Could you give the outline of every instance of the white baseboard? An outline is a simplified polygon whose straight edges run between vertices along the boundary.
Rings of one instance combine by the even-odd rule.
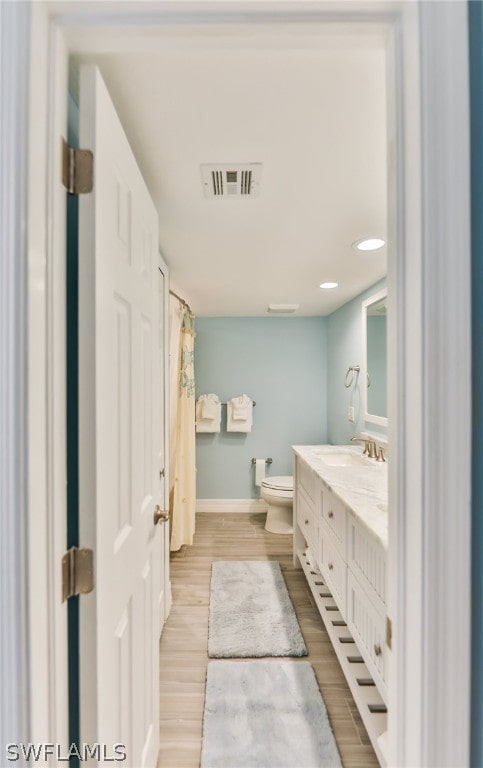
[[[268,505],[262,499],[197,499],[196,504],[196,512],[231,513],[262,513],[267,511]]]

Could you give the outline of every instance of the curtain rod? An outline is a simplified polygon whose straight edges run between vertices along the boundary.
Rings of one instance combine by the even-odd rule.
[[[180,301],[180,303],[186,307],[189,311],[191,314],[192,312],[191,308],[188,303],[177,294],[173,291],[170,288],[169,292],[170,294]]]

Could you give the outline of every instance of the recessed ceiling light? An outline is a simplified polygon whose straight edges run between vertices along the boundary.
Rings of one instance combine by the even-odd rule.
[[[338,283],[336,282],[325,282],[321,284],[320,283],[320,288],[325,289],[332,289],[338,287]]]
[[[359,250],[364,251],[371,251],[379,249],[385,245],[385,240],[380,238],[368,238],[357,241],[351,245]]]

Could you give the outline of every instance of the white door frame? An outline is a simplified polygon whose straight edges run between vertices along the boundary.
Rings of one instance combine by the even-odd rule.
[[[169,463],[170,457],[169,443],[170,405],[169,346],[170,342],[169,323],[169,268],[160,252],[158,258],[158,267],[164,278],[163,333],[163,348],[165,352],[165,363],[163,367],[164,374],[162,384],[164,391],[164,422],[165,426],[164,459],[164,510],[169,510],[170,467]],[[165,565],[164,584],[165,591],[164,608],[164,622],[169,615],[172,604],[172,593],[169,562],[170,554],[170,535],[169,522],[165,524],[164,547],[164,561]]]
[[[453,768],[469,765],[470,727],[471,539],[471,431],[470,200],[468,46],[466,3],[452,2],[406,4],[391,41],[399,49],[394,76],[397,82],[395,113],[399,113],[397,146],[390,153],[390,161],[398,164],[398,194],[389,207],[389,240],[398,250],[388,274],[390,353],[389,368],[391,399],[389,413],[389,445],[396,472],[390,472],[389,603],[393,626],[393,657],[390,669],[389,727],[391,764],[397,766],[433,766]]]
[[[86,13],[79,2],[61,4],[58,18],[50,22],[51,35],[59,25],[106,24],[107,17],[130,24],[207,24],[219,21],[255,24],[259,22],[386,21],[392,25],[392,71],[397,87],[393,94],[396,140],[390,148],[390,167],[397,169],[397,194],[389,201],[390,247],[388,280],[391,322],[392,354],[389,361],[391,391],[389,439],[391,451],[390,494],[390,611],[393,622],[393,649],[390,667],[389,749],[389,764],[396,766],[461,766],[469,764],[470,640],[470,314],[469,183],[469,125],[466,3],[357,3],[329,4],[311,0],[302,4],[287,0],[271,3],[242,1],[194,3],[178,0],[175,12],[171,3],[103,5]],[[19,543],[24,539],[20,516],[11,521]],[[49,162],[50,185],[54,180],[52,147]],[[12,87],[21,89],[22,81],[19,71]],[[58,423],[52,439],[62,439]],[[33,503],[29,508],[29,518],[36,516]],[[54,60],[48,77],[56,76]],[[32,672],[31,689],[36,683]]]
[[[68,58],[62,32],[50,22],[43,3],[30,3],[31,25],[28,38],[30,61],[29,115],[15,129],[28,128],[28,148],[23,156],[29,161],[24,163],[29,195],[28,231],[28,306],[25,317],[28,330],[24,353],[28,356],[28,502],[25,534],[28,541],[28,616],[33,638],[28,637],[29,659],[29,726],[28,740],[34,743],[53,742],[68,745],[68,690],[67,603],[61,603],[61,559],[67,545],[66,476],[66,349],[65,300],[66,278],[66,194],[61,182],[60,136],[67,136],[67,106],[65,97],[68,73]],[[14,91],[21,91],[18,83],[13,82]],[[29,59],[26,54],[23,67]]]
[[[67,86],[67,58],[61,37],[50,24],[42,3],[0,3],[0,156],[1,178],[0,217],[2,277],[0,281],[1,332],[0,337],[0,458],[0,530],[2,573],[0,584],[0,661],[1,697],[0,720],[0,763],[5,763],[7,742],[68,743],[67,679],[67,609],[61,604],[60,559],[66,544],[65,367],[65,191],[55,181],[60,175],[59,133],[66,133],[66,107],[54,102],[55,93],[65,94]],[[56,61],[56,81],[49,80],[53,57]]]
[[[0,8],[0,226],[0,372],[0,557],[2,565],[2,577],[0,581],[0,732],[0,761],[5,762],[5,744],[21,741],[29,734],[29,681],[28,608],[26,590],[28,582],[28,431],[26,419],[29,399],[27,373],[27,308],[29,303],[27,266],[28,258],[28,231],[25,226],[28,215],[28,178],[25,163],[29,147],[28,124],[29,62],[30,58],[29,43],[30,9],[23,4],[2,4]]]

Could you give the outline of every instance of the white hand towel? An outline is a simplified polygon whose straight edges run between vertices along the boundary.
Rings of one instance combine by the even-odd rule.
[[[200,396],[201,406],[201,415],[202,419],[217,419],[219,415],[220,411],[220,405],[218,396],[215,394],[209,394]]]
[[[246,394],[232,399],[227,404],[227,431],[232,432],[251,432],[253,419],[253,402]]]
[[[249,419],[249,410],[245,408],[240,408],[232,407],[232,419],[236,421],[245,421]]]
[[[196,404],[195,412],[196,424],[196,432],[213,433],[220,432],[221,424],[221,403],[216,395],[201,395]],[[208,405],[208,411],[215,414],[213,418],[208,418],[204,417],[204,410]],[[211,411],[209,410],[212,405]],[[216,398],[216,401],[212,398]]]
[[[234,398],[231,401],[233,405],[232,412],[232,416],[234,420],[246,420],[250,418],[251,411],[252,405],[252,401],[244,395],[240,397]]]

